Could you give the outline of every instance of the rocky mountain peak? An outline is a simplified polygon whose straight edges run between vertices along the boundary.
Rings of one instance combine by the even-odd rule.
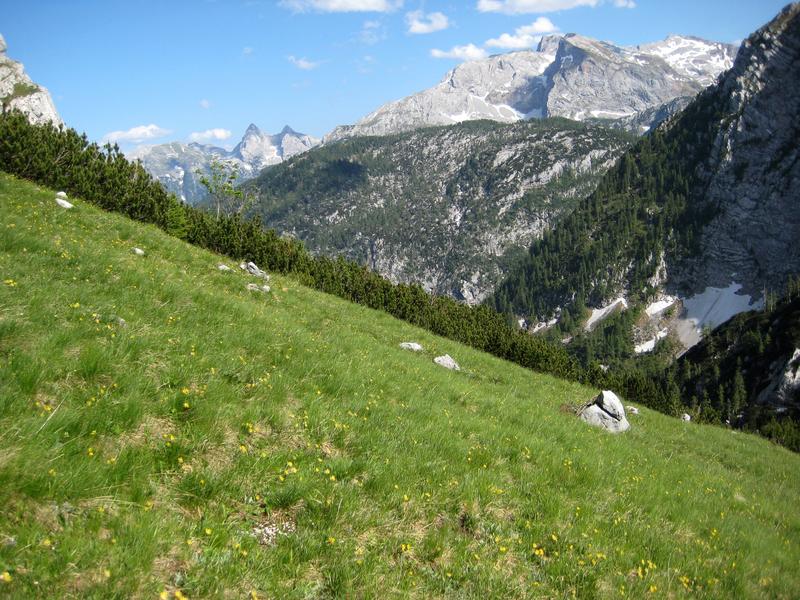
[[[265,167],[277,164],[290,157],[303,152],[319,144],[319,139],[297,132],[287,125],[277,134],[272,135],[264,132],[252,122],[247,128],[238,144],[230,151],[214,146],[195,143],[185,144],[177,141],[139,149],[130,157],[140,159],[146,169],[170,191],[189,203],[195,203],[203,199],[204,189],[199,183],[196,170],[207,171],[214,160],[230,161],[238,167],[241,181],[254,177]]]
[[[7,45],[4,38],[0,34],[0,101],[3,111],[17,109],[24,113],[32,123],[39,124],[50,122],[57,126],[63,123],[56,110],[49,92],[44,88],[33,82],[25,72],[22,63],[13,60],[6,55]]]
[[[549,35],[542,36],[537,47],[536,51],[543,54],[546,54],[555,56],[561,39],[564,34],[547,34]]]
[[[670,110],[658,110],[679,98],[692,97],[731,65],[734,52],[733,46],[675,35],[662,42],[636,48],[627,48],[573,33],[542,36],[536,50],[525,50],[495,55],[479,60],[463,63],[450,70],[438,85],[408,97],[383,105],[353,125],[338,127],[325,138],[326,142],[363,135],[385,135],[407,131],[426,126],[448,125],[469,120],[486,119],[502,122],[512,122],[522,119],[561,116],[577,120],[596,118],[635,121],[638,133],[658,123],[654,120],[646,122],[645,115],[664,115]],[[642,119],[631,119],[635,115],[642,115]]]

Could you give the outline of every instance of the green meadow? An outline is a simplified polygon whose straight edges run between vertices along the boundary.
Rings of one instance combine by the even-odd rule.
[[[580,423],[571,410],[599,391],[532,372],[413,327],[390,316],[305,288],[289,277],[272,276],[270,293],[247,291],[247,283],[261,283],[229,259],[192,247],[157,230],[71,198],[71,211],[55,205],[55,192],[0,174],[0,597],[22,598],[798,598],[800,590],[800,457],[761,438],[721,428],[685,423],[641,407],[628,432],[614,436]],[[447,352],[463,369],[449,372],[432,361]],[[405,340],[422,343],[423,353],[400,350]]]

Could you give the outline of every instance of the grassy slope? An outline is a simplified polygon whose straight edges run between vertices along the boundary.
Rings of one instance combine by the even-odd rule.
[[[355,597],[592,597],[657,595],[731,597],[799,597],[800,457],[755,437],[677,421],[642,408],[628,433],[615,437],[587,427],[559,407],[591,398],[593,390],[530,372],[369,310],[304,288],[289,278],[274,277],[270,296],[245,292],[246,275],[218,272],[219,257],[184,244],[154,229],[95,209],[79,201],[71,212],[57,208],[51,192],[0,174],[0,498],[0,596],[153,598],[163,591],[195,597]],[[261,545],[251,532],[264,525],[293,530],[272,545]],[[464,369],[455,374],[432,364],[432,356],[448,352]],[[400,351],[399,341],[422,342],[424,355]],[[131,254],[133,245],[146,249],[146,257]]]

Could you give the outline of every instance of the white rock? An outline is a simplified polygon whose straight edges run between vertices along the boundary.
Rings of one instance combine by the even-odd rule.
[[[66,200],[67,198],[67,194],[63,191],[59,191],[56,193],[56,197],[59,198]]]
[[[687,413],[683,413],[681,417],[682,421],[686,422],[690,422],[691,420],[691,416],[688,414]]]
[[[132,249],[133,253],[138,256],[144,256],[145,254],[144,250],[140,249],[142,248],[135,247],[133,248]]]
[[[243,262],[239,265],[241,269],[246,271],[252,275],[258,277],[262,278],[267,281],[269,281],[270,277],[267,273],[260,269],[253,261],[245,263]]]
[[[260,286],[255,283],[248,283],[245,288],[249,291],[254,291],[266,293],[270,292],[270,286],[265,284]]]
[[[631,414],[638,415],[639,413],[639,409],[633,406],[626,406],[626,410]]]
[[[55,200],[57,204],[61,207],[66,209],[70,209],[74,207],[71,203],[64,199],[59,197],[58,196]]]
[[[219,271],[224,272],[229,272],[233,270],[225,264],[219,264],[217,268],[218,268]]]
[[[403,349],[410,350],[416,352],[422,351],[423,347],[419,343],[413,342],[404,342],[399,345]]]
[[[582,408],[579,413],[579,417],[584,421],[592,425],[601,427],[613,433],[620,433],[629,429],[630,425],[626,418],[624,408],[620,400],[613,391],[605,390]]]
[[[448,369],[459,371],[461,367],[454,361],[454,359],[447,354],[434,358],[434,362],[439,365]]]

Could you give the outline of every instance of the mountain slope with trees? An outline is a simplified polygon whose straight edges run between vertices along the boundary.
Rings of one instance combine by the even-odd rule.
[[[796,209],[800,178],[797,140],[800,133],[800,4],[791,4],[772,21],[745,41],[732,69],[716,84],[699,95],[683,112],[640,140],[605,176],[594,193],[579,204],[575,211],[540,241],[534,242],[524,263],[499,286],[492,300],[497,310],[544,319],[561,307],[580,314],[582,305],[597,306],[620,295],[642,302],[666,290],[687,299],[710,288],[739,284],[743,293],[759,298],[765,289],[781,294],[790,275],[800,272],[800,218]]]
[[[595,187],[597,180],[635,138],[622,132],[560,119],[503,124],[479,121],[448,127],[424,129],[395,136],[357,138],[319,147],[265,171],[243,188],[258,197],[245,214],[257,214],[265,225],[298,238],[314,253],[345,256],[397,282],[421,284],[427,291],[475,304],[489,293],[523,250]]]

